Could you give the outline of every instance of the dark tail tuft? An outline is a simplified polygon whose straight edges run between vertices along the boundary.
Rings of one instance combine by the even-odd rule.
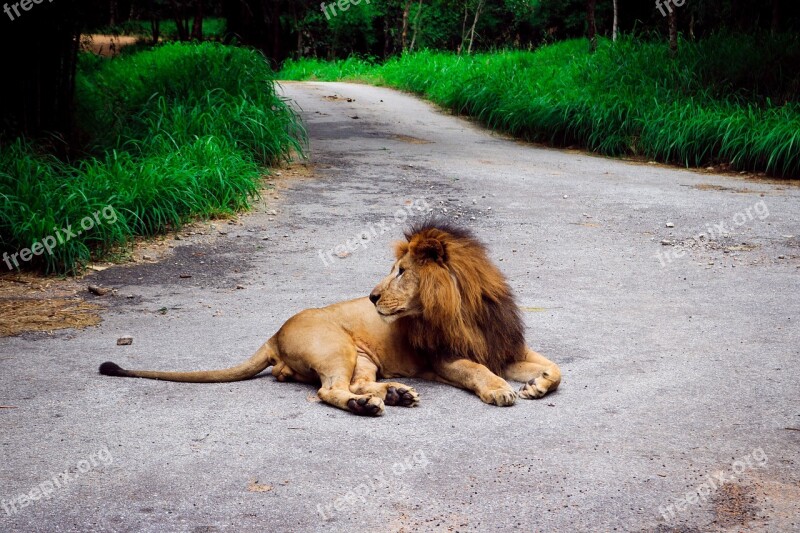
[[[124,377],[133,377],[131,374],[116,364],[112,362],[105,362],[100,365],[99,369],[99,373],[103,375],[109,376]]]

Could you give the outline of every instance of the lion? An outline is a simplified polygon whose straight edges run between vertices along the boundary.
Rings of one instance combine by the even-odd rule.
[[[442,382],[474,392],[485,403],[500,406],[512,406],[518,398],[535,399],[556,390],[561,380],[560,367],[525,345],[523,320],[506,279],[488,257],[485,247],[469,231],[441,221],[431,220],[414,225],[405,234],[406,240],[395,243],[395,261],[389,275],[376,286],[369,296],[303,311],[290,318],[251,358],[236,366],[220,370],[182,372],[126,370],[108,361],[98,368],[102,375],[145,378],[185,382],[228,382],[250,379],[271,366],[276,380],[318,384],[318,396],[323,402],[358,415],[377,416],[384,414],[385,405],[411,407],[419,404],[419,396],[412,387],[393,381],[376,381],[380,379],[419,378]],[[518,393],[506,380],[524,382]]]

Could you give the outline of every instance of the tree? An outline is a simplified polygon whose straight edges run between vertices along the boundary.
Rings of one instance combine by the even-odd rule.
[[[182,41],[188,41],[189,39],[188,23],[187,8],[187,4],[180,2],[177,0],[171,0],[173,21],[175,22],[179,40]]]
[[[195,4],[194,21],[191,36],[194,40],[202,41],[203,37],[202,30],[202,26],[204,14],[204,0],[195,0]]]
[[[618,36],[618,0],[613,0],[613,21],[612,40],[616,43]]]
[[[420,17],[422,13],[423,4],[423,0],[419,0],[419,2],[415,16],[413,26],[413,33],[411,42],[409,48],[410,51],[413,51],[417,37],[417,34],[419,29],[419,25]]]
[[[470,33],[469,43],[467,53],[471,54],[472,49],[475,37],[475,31],[485,0],[478,0],[471,28]]]
[[[403,51],[407,51],[407,38],[409,23],[409,18],[412,0],[406,0],[403,9],[402,21],[401,40],[401,47]]]
[[[588,28],[589,48],[590,52],[594,52],[597,47],[597,39],[596,35],[597,31],[595,14],[596,10],[596,0],[587,0],[587,20]]]
[[[674,7],[672,7],[669,12],[668,16],[669,38],[669,44],[670,52],[673,57],[677,54],[678,43],[677,18],[677,9]]]

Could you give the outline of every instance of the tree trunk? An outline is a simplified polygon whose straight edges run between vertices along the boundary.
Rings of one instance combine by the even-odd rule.
[[[383,54],[384,58],[388,58],[390,54],[391,49],[390,42],[390,32],[389,17],[388,12],[383,18],[384,25],[383,32],[384,39]]]
[[[196,0],[194,20],[192,32],[192,39],[199,41],[203,40],[202,28],[204,12],[204,0]]]
[[[457,54],[460,55],[463,49],[463,46],[466,39],[466,24],[468,16],[468,2],[469,1],[465,0],[464,7],[465,7],[464,16],[462,22],[462,26],[461,41],[457,48]]]
[[[677,38],[678,34],[677,27],[677,9],[673,8],[670,12],[668,16],[669,32],[669,46],[672,57],[676,57],[678,46],[678,42]]]
[[[411,4],[412,0],[406,0],[405,4],[403,8],[402,19],[401,44],[401,48],[404,53],[407,48],[407,39],[409,23],[409,19]]]
[[[175,17],[176,26],[178,34],[179,41],[188,41],[189,37],[188,30],[182,18],[178,17]]]
[[[595,11],[596,5],[596,0],[587,0],[587,18],[588,28],[589,48],[590,52],[594,52],[597,48],[596,25]]]
[[[188,32],[188,28],[184,23],[182,9],[176,1],[172,0],[171,4],[173,9],[173,18],[176,24],[176,28],[178,33],[178,39],[181,41],[187,41],[189,37]]]
[[[467,53],[470,54],[473,46],[475,35],[475,31],[478,20],[484,4],[484,0],[479,0],[475,13],[473,21],[470,32],[470,40],[468,48]]]
[[[292,7],[293,27],[297,33],[296,48],[296,57],[299,58],[303,57],[304,53],[304,30],[300,23],[298,19],[297,7],[296,3],[292,3]]]
[[[158,42],[160,37],[160,18],[156,17],[151,20],[152,42],[155,46]]]
[[[613,21],[612,40],[616,43],[618,36],[618,0],[613,0]]]
[[[418,31],[419,27],[419,21],[421,14],[422,10],[423,0],[419,0],[418,9],[416,14],[415,14],[413,34],[409,50],[413,51],[415,44]]]

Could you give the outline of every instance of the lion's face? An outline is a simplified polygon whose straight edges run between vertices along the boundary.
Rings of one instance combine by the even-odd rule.
[[[374,304],[379,315],[387,322],[391,322],[405,316],[419,315],[422,311],[419,296],[420,277],[418,269],[407,253],[406,253],[395,262],[389,275],[385,278],[375,287],[370,295],[370,299]]]

